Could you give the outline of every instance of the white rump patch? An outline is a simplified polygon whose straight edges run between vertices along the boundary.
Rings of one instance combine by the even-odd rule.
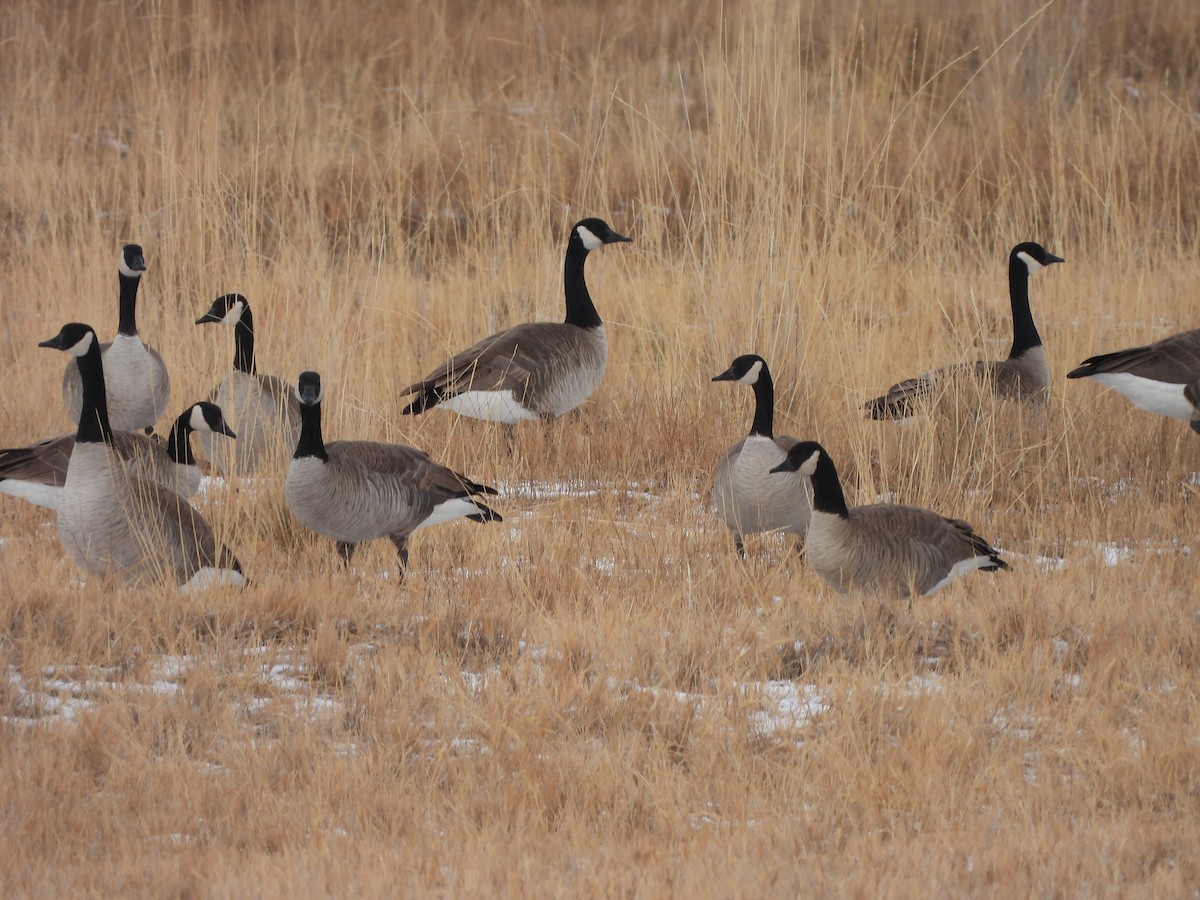
[[[416,527],[414,531],[430,526],[482,513],[475,502],[468,498],[456,498],[444,502],[435,507],[429,516]]]
[[[1190,420],[1195,413],[1194,408],[1184,395],[1185,384],[1174,384],[1125,373],[1100,373],[1089,376],[1089,379],[1112,388],[1122,394],[1139,409],[1177,419]]]
[[[604,243],[593,232],[583,225],[579,225],[576,229],[585,248],[590,251],[599,247]]]
[[[62,502],[64,489],[60,486],[43,485],[35,482],[12,479],[0,480],[0,492],[19,498],[35,505],[57,510]]]
[[[1033,274],[1044,266],[1027,253],[1021,250],[1017,255],[1025,265],[1029,274]]]
[[[994,564],[991,558],[987,556],[978,556],[956,562],[942,579],[924,594],[930,595],[956,580],[971,572]]]
[[[187,595],[206,591],[214,587],[228,586],[232,587],[243,586],[246,582],[246,578],[240,573],[232,569],[225,569],[207,566],[199,569],[189,581],[180,587],[180,593]]]
[[[84,335],[84,337],[73,345],[67,348],[67,352],[78,359],[85,355],[90,349],[95,339],[95,333],[90,331]]]
[[[745,375],[738,379],[738,383],[747,384],[751,385],[757,383],[763,367],[763,362],[759,360],[754,362]]]
[[[118,263],[118,267],[120,274],[127,277],[140,278],[143,272],[134,270],[129,267],[125,260],[125,255],[123,251],[119,254]]]
[[[441,401],[437,407],[450,410],[470,418],[499,422],[510,425],[525,420],[538,420],[539,414],[526,409],[517,402],[511,389],[505,391],[467,391]]]

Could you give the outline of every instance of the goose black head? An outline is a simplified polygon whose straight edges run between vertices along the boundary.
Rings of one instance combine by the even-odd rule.
[[[604,244],[620,242],[631,242],[632,238],[617,233],[602,219],[591,217],[580,221],[572,228],[570,242],[579,242],[585,250],[590,251],[596,249]]]
[[[140,278],[146,267],[142,249],[139,244],[128,244],[123,247],[118,260],[118,270],[121,275],[131,278]]]
[[[812,441],[803,441],[793,446],[789,451],[786,460],[770,470],[771,473],[792,472],[798,471],[803,475],[811,477],[815,472],[821,456],[825,451],[819,443]]]
[[[205,431],[223,435],[236,440],[236,435],[228,425],[219,406],[211,402],[201,401],[192,406],[187,420],[189,428],[194,431]]]
[[[312,371],[307,371],[300,374],[297,385],[296,394],[298,401],[304,406],[314,406],[320,404],[323,398],[323,388],[320,375]]]
[[[1024,242],[1015,246],[1011,252],[1010,259],[1014,261],[1018,260],[1023,263],[1028,273],[1031,274],[1048,265],[1065,262],[1064,259],[1049,252],[1037,242]]]
[[[746,384],[755,384],[763,373],[769,370],[763,357],[753,354],[748,354],[737,357],[728,369],[720,374],[713,377],[711,381],[728,381]]]
[[[86,354],[96,340],[95,330],[91,326],[81,323],[69,323],[64,325],[58,334],[47,340],[39,342],[38,346],[48,348],[61,350],[77,358],[82,357]]]
[[[216,298],[206,312],[195,321],[196,325],[217,322],[225,322],[231,325],[237,324],[244,312],[248,307],[248,302],[244,296],[238,293],[227,293]]]

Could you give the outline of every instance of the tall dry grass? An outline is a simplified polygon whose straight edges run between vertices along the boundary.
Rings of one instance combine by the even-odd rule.
[[[892,3],[576,4],[195,3],[11,3],[0,8],[0,299],[3,444],[20,444],[64,429],[57,393],[64,358],[35,348],[69,319],[113,329],[117,248],[139,240],[149,260],[139,308],[142,331],[171,364],[176,409],[206,393],[231,365],[229,336],[190,325],[219,292],[241,290],[254,303],[260,370],[288,377],[314,367],[327,379],[327,435],[410,441],[481,480],[504,484],[504,527],[448,526],[417,536],[409,580],[396,586],[389,547],[364,549],[352,574],[287,516],[278,477],[213,492],[203,508],[254,579],[250,589],[195,598],[79,582],[44,511],[3,501],[0,642],[8,676],[0,685],[0,870],[10,894],[641,894],[1186,893],[1197,886],[1197,665],[1195,435],[1061,374],[1083,357],[1195,326],[1200,13],[1192,2]],[[779,540],[759,539],[741,563],[706,500],[716,457],[749,426],[750,396],[707,381],[740,352],[762,352],[777,376],[779,430],[825,442],[859,503],[884,493],[969,519],[1010,554],[1012,574],[974,578],[908,606],[833,596]],[[561,314],[561,255],[570,224],[594,213],[637,241],[593,255],[588,282],[611,332],[612,364],[602,390],[574,416],[521,430],[511,455],[497,429],[444,414],[400,418],[397,388],[493,328]],[[863,422],[858,406],[901,376],[1008,348],[1005,254],[1030,238],[1068,260],[1034,278],[1034,309],[1057,378],[1046,412],[963,398],[909,429]]]

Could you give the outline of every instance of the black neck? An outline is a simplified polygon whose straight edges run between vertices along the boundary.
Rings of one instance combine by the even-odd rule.
[[[757,380],[752,386],[755,396],[755,411],[750,434],[769,438],[773,438],[773,418],[774,396],[773,380],[764,363]]]
[[[1032,348],[1041,346],[1042,342],[1031,313],[1029,295],[1029,272],[1024,262],[1015,255],[1010,258],[1009,269],[1009,286],[1014,336],[1010,358],[1019,358]]]
[[[844,518],[848,516],[848,509],[835,465],[827,453],[820,451],[816,468],[810,479],[813,487],[813,511],[837,515]]]
[[[589,293],[584,276],[584,267],[588,252],[576,235],[569,241],[564,268],[564,284],[566,308],[565,322],[583,328],[595,328],[602,324]]]
[[[169,434],[166,446],[166,451],[170,459],[181,465],[195,465],[196,461],[190,443],[189,436],[192,430],[190,423],[191,408],[176,420]]]
[[[254,338],[252,313],[248,306],[244,306],[235,328],[235,342],[234,369],[241,372],[251,375],[255,374]]]
[[[133,336],[137,335],[136,316],[136,301],[140,278],[119,273],[120,287],[119,322],[118,334]]]
[[[112,433],[107,408],[107,400],[100,346],[98,341],[93,333],[91,346],[83,356],[76,359],[80,374],[82,386],[82,405],[76,438],[76,443],[112,443]]]
[[[311,405],[300,403],[301,425],[300,435],[293,458],[298,459],[314,457],[324,461],[328,460],[322,435],[321,414],[321,408],[319,403]]]

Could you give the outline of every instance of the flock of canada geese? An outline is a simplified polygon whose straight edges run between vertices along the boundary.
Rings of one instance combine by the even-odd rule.
[[[119,321],[115,339],[101,344],[93,327],[71,322],[41,345],[70,355],[62,385],[63,400],[77,431],[0,453],[0,491],[55,510],[62,546],[85,572],[135,583],[174,583],[188,590],[213,583],[244,584],[243,567],[190,501],[200,488],[201,474],[190,440],[194,432],[209,466],[220,475],[249,475],[291,455],[285,482],[286,506],[301,524],[334,542],[347,563],[359,543],[386,537],[396,546],[403,575],[411,534],[425,527],[463,517],[480,523],[502,519],[482,498],[498,493],[409,446],[371,441],[324,441],[321,419],[323,388],[318,372],[302,372],[294,387],[256,370],[251,304],[241,294],[220,295],[195,324],[223,323],[234,328],[234,366],[204,400],[181,412],[164,441],[151,436],[170,399],[170,378],[164,362],[137,334],[136,298],[145,263],[140,246],[130,243],[119,255]],[[712,498],[742,555],[747,534],[791,532],[803,542],[808,564],[838,590],[877,590],[900,595],[931,592],[971,571],[1008,569],[998,552],[967,523],[916,507],[887,503],[849,507],[832,458],[820,444],[774,433],[774,388],[767,361],[745,354],[712,380],[750,385],[756,406],[749,434],[724,453],[717,466]],[[599,386],[607,365],[607,337],[583,276],[587,255],[603,245],[630,241],[595,217],[571,227],[564,263],[565,321],[520,324],[476,343],[402,391],[411,416],[435,408],[506,425],[563,415],[583,403]],[[1030,308],[1029,279],[1038,269],[1064,261],[1034,242],[1014,246],[1007,264],[1014,339],[1007,359],[958,364],[899,382],[864,407],[870,419],[905,419],[949,381],[972,377],[1005,398],[1043,402],[1051,386],[1047,360]],[[1068,374],[1114,388],[1143,410],[1188,421],[1200,433],[1200,329],[1144,346],[1092,357]]]

